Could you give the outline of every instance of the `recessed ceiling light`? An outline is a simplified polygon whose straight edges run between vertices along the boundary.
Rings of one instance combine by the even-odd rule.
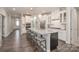
[[[13,12],[14,11],[17,9],[13,8]]]
[[[37,16],[40,18],[43,16],[40,14]]]

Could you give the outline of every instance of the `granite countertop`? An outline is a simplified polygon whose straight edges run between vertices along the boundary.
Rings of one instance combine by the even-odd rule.
[[[29,28],[29,30],[33,31],[39,34],[48,34],[58,32],[59,30],[55,29],[57,30],[49,29],[45,30],[47,29],[39,29]]]

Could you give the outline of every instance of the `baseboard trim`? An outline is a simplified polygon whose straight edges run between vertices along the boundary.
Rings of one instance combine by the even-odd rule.
[[[9,35],[3,38],[5,38],[9,37],[16,29],[13,30],[13,31],[8,34]]]

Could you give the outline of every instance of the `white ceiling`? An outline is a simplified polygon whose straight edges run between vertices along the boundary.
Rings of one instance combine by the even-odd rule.
[[[51,12],[56,10],[60,8],[58,7],[32,7],[32,12],[31,9],[30,11],[31,7],[4,7],[4,8],[7,12],[12,14],[15,15],[19,15],[29,13],[33,15],[35,15],[45,12]],[[13,11],[13,9],[14,8],[17,10]]]

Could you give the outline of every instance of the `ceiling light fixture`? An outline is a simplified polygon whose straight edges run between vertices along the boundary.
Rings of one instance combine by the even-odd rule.
[[[31,12],[33,9],[34,8],[30,8]]]
[[[40,18],[43,16],[40,14],[37,16]]]
[[[14,11],[17,9],[13,8],[13,12]]]

